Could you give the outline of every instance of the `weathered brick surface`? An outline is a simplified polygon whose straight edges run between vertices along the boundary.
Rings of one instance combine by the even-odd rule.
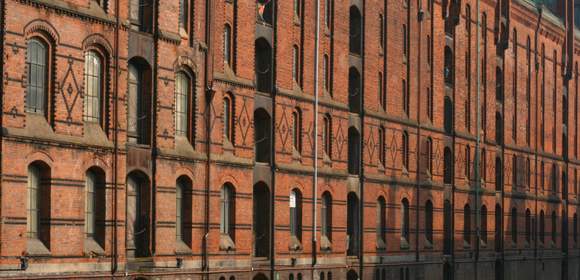
[[[135,38],[129,27],[129,0],[109,1],[106,11],[90,0],[3,1],[3,65],[0,216],[0,276],[37,277],[63,275],[111,277],[113,259],[117,261],[116,275],[121,276],[128,262],[125,243],[127,176],[133,171],[142,171],[154,182],[154,267],[145,272],[126,268],[130,277],[201,279],[203,274],[212,279],[250,279],[262,272],[269,277],[315,279],[323,272],[327,279],[346,279],[348,271],[362,272],[361,279],[373,279],[377,268],[388,279],[441,279],[446,262],[452,264],[456,279],[493,279],[500,260],[509,279],[556,279],[567,266],[569,279],[579,278],[578,244],[572,220],[578,209],[579,132],[577,67],[568,83],[568,126],[563,126],[564,83],[562,60],[566,35],[564,26],[549,14],[543,16],[536,31],[538,11],[525,1],[511,1],[509,46],[500,62],[494,36],[497,3],[483,0],[480,7],[487,17],[486,44],[481,41],[481,63],[487,74],[481,85],[482,130],[481,148],[486,150],[482,179],[483,195],[475,197],[475,166],[477,123],[477,68],[475,0],[463,2],[453,40],[446,37],[441,2],[420,1],[424,19],[418,21],[418,2],[363,0],[364,46],[362,69],[364,100],[363,135],[363,184],[360,190],[348,182],[359,181],[347,175],[349,114],[348,110],[349,38],[349,1],[321,1],[320,82],[323,74],[322,56],[330,56],[332,84],[328,92],[319,82],[319,113],[314,116],[316,1],[304,1],[303,19],[294,18],[292,1],[278,1],[278,20],[275,29],[276,90],[274,112],[275,161],[273,193],[273,265],[253,258],[253,232],[254,136],[253,115],[255,99],[254,45],[256,28],[255,0],[192,1],[192,33],[178,30],[179,1],[158,0],[158,32],[152,45],[139,41],[141,47],[156,51],[152,65],[156,70],[154,147],[147,151],[155,157],[144,168],[129,162],[133,148],[127,141],[127,63],[136,55],[129,42]],[[28,271],[10,271],[27,252],[27,166],[38,160],[50,166],[51,178],[50,246],[50,256],[30,257]],[[26,113],[26,43],[36,35],[51,39],[51,94],[54,106],[52,126]],[[84,52],[97,44],[105,53],[107,69],[108,126],[99,139],[83,119]],[[85,172],[95,165],[107,174],[105,255],[94,257],[84,251]],[[195,134],[193,144],[175,136],[175,73],[180,70],[190,71],[195,81]],[[175,237],[175,184],[180,175],[192,180],[191,252],[177,255]],[[226,182],[235,186],[235,251],[220,251],[220,190]],[[354,191],[362,201],[363,261],[347,255],[347,192]],[[320,223],[320,197],[327,191],[333,196],[332,250],[320,250],[320,224],[314,233],[314,198],[317,197],[316,221]],[[302,250],[291,251],[288,196],[294,188],[303,194]],[[223,96],[233,95],[234,127],[233,148],[223,143]],[[387,203],[387,228],[386,249],[377,249],[377,199],[382,195]],[[329,161],[323,159],[322,129],[314,130],[315,116],[320,127],[325,114],[332,116],[332,154]],[[296,106],[302,111],[302,153],[297,157],[292,149],[291,116]],[[455,80],[453,89],[446,88],[443,73],[445,44],[454,51]],[[476,246],[477,205],[487,206],[487,243]],[[410,202],[410,236],[407,247],[401,245],[401,200]],[[223,62],[223,32],[226,22],[233,29],[233,66]],[[444,98],[449,92],[454,108],[454,135],[444,134]],[[301,47],[302,74],[300,86],[292,80],[292,45]],[[503,254],[494,253],[496,204],[501,205]],[[426,241],[425,205],[429,199],[433,204],[433,245]],[[445,227],[453,229],[453,257],[442,257]],[[429,179],[423,173],[426,138],[432,139],[432,166]],[[498,103],[495,96],[497,66],[504,68],[504,99]],[[567,174],[567,183],[559,173],[557,193],[551,193],[552,163]],[[404,130],[409,134],[409,169],[403,168],[402,137]],[[496,192],[496,156],[503,161],[503,191]],[[313,188],[314,142],[318,138],[318,192]],[[470,242],[464,241],[464,205],[470,205]],[[504,145],[496,143],[496,111],[502,114]],[[444,225],[443,205],[447,198],[453,206],[453,224]],[[385,127],[386,162],[380,163],[379,129]],[[325,2],[335,2],[331,27],[325,26]],[[403,111],[403,78],[408,84],[410,108],[408,115]],[[539,242],[539,211],[545,211],[545,243]],[[526,238],[526,214],[528,208],[535,228],[529,243]],[[403,59],[403,23],[408,27],[409,58]],[[568,248],[562,248],[563,215],[568,215]],[[211,2],[210,41],[206,41],[206,2]],[[512,242],[512,208],[517,209],[517,242]],[[379,79],[383,79],[387,105],[385,111],[380,105]],[[443,184],[445,166],[454,168],[452,185]],[[523,166],[513,167],[515,156],[529,160],[530,175]],[[380,44],[380,14],[386,19],[384,49]],[[428,119],[427,96],[430,89],[433,97],[433,118]],[[557,215],[555,243],[551,241],[553,210]],[[444,162],[445,146],[453,152],[453,164]],[[205,202],[209,201],[208,232],[206,236]],[[433,62],[428,62],[428,40],[432,41]],[[468,34],[466,13],[470,4],[471,26]],[[525,183],[512,185],[519,171]],[[184,268],[175,268],[176,257],[184,260]],[[208,108],[207,87],[215,93]],[[545,90],[543,112],[541,104],[542,83]],[[208,267],[203,267],[205,243]],[[530,62],[525,50],[530,39]],[[580,49],[576,43],[574,62]],[[206,60],[212,64],[207,74]]]

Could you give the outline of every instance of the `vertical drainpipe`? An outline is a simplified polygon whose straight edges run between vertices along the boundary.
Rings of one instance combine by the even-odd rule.
[[[4,82],[4,51],[5,19],[5,0],[0,0],[0,27],[2,31],[0,34],[0,57],[2,60],[0,63],[0,71],[2,75],[0,75],[0,84],[1,94],[4,95],[4,86],[3,88]],[[3,130],[0,130],[0,150],[3,150]],[[2,154],[0,151],[0,178],[2,174]],[[0,179],[0,204],[1,206],[2,198],[1,192],[2,190],[2,185]],[[3,126],[3,114],[0,114],[0,126]],[[3,98],[0,98],[0,108],[3,108]],[[0,256],[2,249],[0,243]],[[0,206],[0,218],[2,213]],[[0,227],[1,230],[1,224]]]
[[[271,183],[270,202],[271,206],[270,213],[270,242],[269,246],[270,268],[270,279],[275,279],[275,262],[274,258],[275,252],[275,211],[275,184],[276,166],[275,162],[276,148],[275,134],[276,122],[276,97],[277,93],[276,78],[276,72],[277,28],[278,1],[274,1],[273,14],[273,23],[272,30],[273,34],[272,39],[272,48],[271,57],[272,65],[271,98],[272,114],[270,134],[271,143],[270,152]]]
[[[475,279],[478,280],[478,264],[480,252],[481,234],[481,206],[479,205],[481,185],[480,162],[480,153],[481,131],[481,122],[480,99],[481,74],[480,59],[480,28],[481,30],[480,21],[480,0],[476,0],[476,5],[476,77],[476,142],[475,151],[474,168],[475,190],[476,225],[476,237],[475,267]]]
[[[156,221],[157,221],[156,214],[156,189],[157,153],[158,155],[156,138],[157,132],[157,108],[158,86],[158,44],[160,31],[159,30],[159,1],[155,1],[154,8],[154,14],[153,23],[154,28],[153,39],[153,71],[152,75],[153,79],[151,105],[150,103],[151,111],[151,121],[150,119],[151,127],[150,132],[151,160],[151,172],[150,205],[151,209],[150,218],[151,227],[152,229],[150,233],[150,245],[151,255],[155,257],[156,249],[156,228],[157,230]]]
[[[319,36],[320,32],[320,0],[316,0],[316,19],[315,42],[315,55],[314,53],[315,61],[314,70],[315,74],[314,79],[314,94],[315,92],[314,109],[314,172],[313,187],[314,191],[313,198],[313,222],[312,245],[312,265],[314,269],[317,263],[317,217],[318,183],[318,131],[319,89],[319,56],[320,40]],[[313,268],[311,278],[314,279],[315,275]]]
[[[214,92],[212,84],[213,58],[211,29],[213,1],[211,0],[205,0],[205,38],[206,48],[204,54],[204,64],[205,68],[204,73],[204,83],[203,87],[205,95],[206,104],[205,108],[206,144],[206,166],[205,183],[204,206],[204,234],[202,242],[202,279],[209,279],[209,267],[208,246],[210,199],[210,192],[211,148],[211,110],[210,110]]]
[[[534,151],[535,167],[535,194],[536,198],[534,199],[535,205],[535,211],[536,223],[535,227],[537,228],[539,223],[538,216],[538,154],[538,133],[537,129],[538,125],[538,87],[539,78],[538,47],[538,35],[542,18],[542,12],[543,12],[541,4],[537,4],[536,6],[538,14],[536,29],[534,36],[534,55],[535,83],[535,87],[536,103],[534,107],[535,111],[535,147]],[[536,236],[535,240],[534,251],[534,267],[536,266],[538,259],[537,260],[538,252],[538,240],[539,236]],[[534,279],[537,279],[537,275],[535,272]],[[533,230],[537,232],[536,228]]]
[[[365,111],[364,104],[365,100],[364,95],[365,91],[364,87],[365,83],[365,70],[365,61],[364,57],[365,51],[365,40],[366,6],[366,1],[362,0],[362,31],[361,33],[362,47],[361,78],[361,104],[363,105],[360,109],[360,121],[359,119],[360,127],[359,152],[359,191],[360,195],[359,212],[358,210],[359,218],[358,250],[359,258],[359,280],[364,274],[364,202],[365,204],[364,195],[364,131],[364,125]]]
[[[422,2],[419,0],[417,9],[418,31],[418,39],[417,62],[417,122],[416,159],[416,176],[415,180],[416,186],[416,223],[415,236],[416,234],[415,243],[415,256],[417,263],[420,257],[419,242],[419,226],[420,190],[420,177],[421,133],[421,90],[422,86],[421,81],[421,49],[422,27],[423,15],[422,6]]]
[[[114,84],[113,122],[113,140],[114,144],[112,168],[113,174],[112,173],[113,189],[112,197],[113,203],[113,215],[112,244],[111,275],[112,273],[114,275],[117,270],[118,244],[117,228],[118,190],[118,124],[118,96],[120,71],[119,60],[119,37],[120,27],[119,0],[115,0],[115,24],[114,47],[114,53],[115,67]]]

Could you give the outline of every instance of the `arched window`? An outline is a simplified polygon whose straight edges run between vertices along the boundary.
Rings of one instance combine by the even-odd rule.
[[[104,104],[103,100],[105,87],[106,83],[104,83],[104,66],[102,57],[96,52],[91,50],[85,53],[84,86],[84,121],[97,123],[103,125],[102,119],[104,110],[102,109]]]
[[[376,230],[377,238],[377,245],[378,243],[380,248],[385,248],[386,238],[386,202],[383,196],[380,196],[377,201],[377,226]]]
[[[106,208],[106,196],[105,173],[99,168],[93,167],[86,172],[85,193],[86,191],[85,204],[85,233],[87,241],[85,245],[91,244],[85,249],[95,251],[101,251],[105,246],[105,230]],[[96,243],[99,247],[97,248],[90,246]]]
[[[503,143],[504,135],[503,137],[504,132],[503,125],[503,118],[501,113],[500,112],[496,112],[495,117],[495,122],[496,126],[495,130],[496,134],[496,142],[498,145],[502,145]]]
[[[445,84],[450,87],[452,87],[454,83],[454,66],[453,59],[454,61],[453,53],[450,47],[446,46],[444,50],[444,73]]]
[[[361,112],[361,105],[362,99],[361,90],[362,92],[361,83],[361,77],[357,69],[352,66],[349,70],[349,109],[351,113],[355,113],[357,114]]]
[[[481,242],[484,244],[488,243],[487,242],[487,209],[485,205],[484,204],[481,208],[481,210],[480,214],[481,218],[480,223],[481,223],[480,228],[480,234]]]
[[[425,150],[427,163],[426,166],[426,171],[428,171],[431,175],[433,172],[433,168],[432,170],[433,164],[432,166],[433,159],[433,142],[431,137],[428,137],[426,143],[426,152]]]
[[[257,109],[254,113],[254,125],[255,158],[256,162],[266,163],[270,163],[271,141],[271,118],[269,114],[263,109]]]
[[[292,127],[293,145],[294,149],[299,153],[303,152],[302,151],[302,116],[300,108],[296,107],[292,113]]]
[[[153,8],[154,4],[153,0],[130,0],[130,17],[132,28],[139,31],[148,33],[152,32],[153,14]]]
[[[51,188],[50,184],[51,176],[51,172],[50,167],[43,162],[34,162],[28,166],[27,207],[27,222],[28,252],[35,252],[39,250],[43,253],[47,253],[50,248],[50,224],[49,224],[51,209]]]
[[[502,161],[500,157],[496,157],[495,164],[495,190],[498,191],[502,191],[503,187],[503,166]]]
[[[182,71],[181,71],[176,74],[175,85],[175,109],[176,135],[189,137],[190,133],[190,122],[189,118],[190,114],[191,88],[191,79],[189,75]]]
[[[362,18],[361,14],[358,8],[354,5],[350,7],[350,24],[349,33],[350,37],[349,42],[349,49],[351,54],[361,55],[363,50],[362,41],[363,43],[362,35],[363,31]]]
[[[379,127],[378,134],[378,145],[379,159],[380,163],[383,167],[386,166],[386,149],[385,142],[386,138],[385,133],[385,129],[382,125]]]
[[[297,188],[291,191],[289,199],[290,217],[290,231],[291,235],[299,241],[301,241],[302,235],[302,194]]]
[[[540,242],[543,243],[545,242],[545,221],[544,212],[545,211],[541,210],[539,220],[540,225],[539,226],[540,238]]]
[[[432,201],[428,200],[425,205],[425,235],[426,239],[429,243],[433,244],[433,206]]]
[[[301,79],[300,75],[301,71],[300,54],[300,50],[298,46],[294,44],[293,48],[292,57],[292,74],[293,80],[299,87],[301,84]]]
[[[347,256],[356,256],[358,253],[359,244],[358,240],[359,234],[359,200],[356,194],[352,192],[350,192],[347,197]]]
[[[188,29],[188,25],[189,21],[188,22],[189,8],[189,0],[179,0],[179,28],[184,30],[185,31],[189,30]]]
[[[443,252],[446,256],[447,255],[451,254],[452,250],[452,244],[453,236],[452,229],[453,211],[452,206],[450,201],[446,199],[444,202],[444,207],[443,212],[444,218],[443,222],[444,234],[444,248]]]
[[[149,65],[142,59],[135,58],[130,61],[128,69],[129,74],[128,87],[128,131],[127,131],[129,142],[138,144],[149,145],[150,141],[151,123],[150,119],[151,113],[151,73]]]
[[[352,127],[349,128],[348,141],[348,170],[349,174],[354,175],[359,175],[361,161],[360,163],[360,135],[356,128]]]
[[[223,48],[224,54],[224,61],[229,67],[233,67],[232,43],[232,32],[231,28],[229,24],[224,25],[224,39],[223,37],[224,43],[223,44],[224,50]],[[185,1],[187,0],[183,0],[181,1]]]
[[[256,85],[256,89],[261,92],[271,93],[272,89],[273,79],[273,70],[272,53],[272,49],[269,43],[265,39],[261,38],[255,41],[255,65]],[[268,1],[269,5],[275,1]]]
[[[330,158],[331,158],[331,146],[332,140],[331,142],[332,136],[332,125],[331,118],[329,114],[325,114],[323,121],[322,141],[324,149],[325,154]]]
[[[321,219],[321,231],[323,238],[326,238],[328,242],[332,242],[332,203],[333,205],[331,193],[325,192],[322,196]]]
[[[410,222],[409,203],[406,197],[401,202],[401,241],[407,243],[407,245],[410,240],[409,238],[410,228]]]
[[[518,229],[517,231],[518,225],[517,219],[518,217],[517,210],[514,206],[511,211],[511,230],[512,242],[515,244],[517,244],[518,234]]]
[[[530,209],[526,209],[525,218],[525,232],[526,242],[529,244],[531,244],[531,229],[532,231],[531,224],[531,214]]]
[[[191,229],[192,217],[191,190],[192,184],[190,179],[182,175],[177,181],[176,188],[176,239],[179,244],[185,244],[189,248],[191,248],[192,233]]]
[[[234,228],[235,224],[235,191],[233,187],[229,182],[223,185],[221,192],[220,227],[220,234],[229,237],[233,241],[235,232]]]
[[[501,206],[498,204],[496,204],[495,211],[495,248],[496,252],[500,252],[502,249],[502,216],[503,214]]]
[[[407,131],[403,131],[402,138],[402,160],[403,166],[408,172],[409,168],[409,136]]]
[[[233,104],[234,104],[233,100],[233,96],[229,93],[228,93],[224,95],[223,104],[224,108],[223,117],[223,131],[225,139],[226,139],[231,143],[233,143],[234,130],[233,123],[234,115]]]
[[[47,44],[39,39],[33,38],[28,41],[26,56],[27,54],[26,61],[28,71],[27,75],[26,112],[40,114],[47,116],[47,104],[49,84],[50,80],[49,75],[49,68],[50,66],[48,48]]]
[[[463,233],[463,237],[465,244],[471,245],[471,211],[470,206],[471,205],[467,204],[464,207],[464,220]]]
[[[444,127],[445,133],[450,134],[453,132],[453,113],[454,115],[453,103],[450,97],[449,96],[445,96],[444,101]]]
[[[449,147],[445,147],[444,152],[444,163],[443,167],[444,171],[444,184],[452,184],[453,174],[453,156],[450,148]]]
[[[557,230],[557,219],[556,212],[554,211],[552,211],[551,218],[551,238],[553,243],[556,244]]]

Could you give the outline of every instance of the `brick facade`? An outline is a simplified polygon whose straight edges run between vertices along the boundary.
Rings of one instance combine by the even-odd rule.
[[[300,0],[295,11],[295,1],[211,0],[156,1],[112,0],[1,0],[2,75],[0,180],[0,277],[47,279],[130,277],[134,279],[576,279],[580,278],[580,242],[578,238],[578,172],[580,168],[579,75],[580,42],[574,29],[573,0],[540,9],[530,0],[480,1],[484,32],[477,28],[476,1],[321,0],[317,55],[316,1]],[[46,114],[31,114],[26,103],[31,81],[27,53],[30,40],[42,40],[47,47]],[[86,122],[85,54],[93,49],[102,57],[101,123]],[[87,173],[90,169],[104,175],[102,203],[96,207],[100,240],[86,237]],[[29,229],[31,166],[42,166],[40,205],[39,240],[33,238]],[[190,81],[186,131],[181,135],[176,119],[176,73],[186,73]],[[143,78],[140,89],[152,101],[143,103],[147,112],[132,121],[131,70],[137,66]],[[233,189],[232,230],[226,235],[221,226],[224,184]],[[331,235],[321,236],[323,195],[332,196]],[[183,182],[183,240],[177,240],[177,182]],[[291,226],[290,192],[299,194],[296,204],[301,206],[298,230]],[[151,6],[151,25],[134,17],[134,5]],[[229,62],[224,49],[226,24],[231,29]],[[185,22],[180,26],[180,3],[186,3]],[[224,108],[226,98],[232,106],[229,115]],[[483,205],[487,214],[481,227]],[[477,40],[480,33],[479,64]],[[269,2],[260,14],[262,2]]]

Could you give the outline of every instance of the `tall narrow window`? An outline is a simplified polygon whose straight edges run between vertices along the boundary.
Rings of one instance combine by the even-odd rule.
[[[87,122],[93,122],[101,124],[102,109],[103,85],[103,65],[101,56],[94,51],[89,51],[85,53],[85,66],[84,73],[85,77],[84,82],[84,120]]]
[[[496,157],[495,162],[495,190],[498,191],[498,192],[503,190],[503,166],[502,161],[500,157]]]
[[[362,55],[363,48],[362,43],[363,42],[362,37],[363,26],[362,25],[362,17],[360,12],[358,8],[354,5],[350,7],[350,21],[349,32],[350,36],[349,41],[349,47],[350,53],[358,55]]]
[[[188,27],[188,23],[189,5],[189,0],[179,0],[179,25],[180,29],[187,31]]]
[[[85,229],[86,239],[90,242],[85,242],[85,245],[90,244],[87,249],[98,251],[101,251],[105,244],[105,217],[106,201],[105,174],[100,168],[91,168],[86,173],[86,183],[85,188],[86,188],[85,211]],[[92,245],[96,243],[99,247],[95,249]]]
[[[444,101],[444,129],[446,134],[451,134],[453,131],[453,116],[454,112],[453,103],[450,97],[449,96],[445,96]]]
[[[426,156],[427,165],[426,163],[426,169],[429,174],[431,174],[433,173],[433,169],[432,165],[433,161],[433,142],[431,137],[429,137],[427,138],[426,147],[426,152],[425,150]]]
[[[301,193],[298,189],[294,189],[290,194],[289,202],[290,214],[290,230],[291,236],[295,238],[299,241],[301,241],[302,235],[302,197]]]
[[[471,182],[471,149],[469,145],[466,145],[465,154],[465,177],[469,180],[467,181]]]
[[[428,118],[432,123],[433,121],[433,94],[430,88],[428,86],[427,89],[427,94],[426,98],[427,106],[427,114]]]
[[[494,238],[495,242],[495,248],[496,252],[500,252],[502,249],[502,223],[503,221],[502,216],[503,214],[501,206],[498,204],[496,204],[495,211],[495,234]]]
[[[355,127],[350,127],[348,133],[348,170],[349,174],[354,175],[359,175],[360,170],[361,166],[361,151],[360,134]]]
[[[301,16],[301,1],[303,0],[293,0],[293,7],[294,15],[296,18],[300,18]]]
[[[378,74],[378,93],[379,103],[383,111],[386,110],[386,97],[383,85],[383,74],[384,73],[380,72]]]
[[[323,60],[323,80],[324,88],[328,93],[330,89],[330,71],[329,58],[327,54],[325,54]]]
[[[377,238],[377,244],[378,244],[380,248],[384,248],[387,239],[386,238],[386,202],[384,198],[385,197],[380,196],[377,202],[377,226],[376,230]]]
[[[531,244],[531,229],[532,231],[531,222],[531,214],[530,209],[526,209],[525,220],[525,235],[527,244]]]
[[[347,256],[357,256],[359,249],[359,200],[356,194],[350,191],[347,197]]]
[[[188,251],[192,244],[192,232],[191,228],[192,218],[191,190],[192,183],[190,179],[182,175],[177,181],[176,188],[176,240],[178,243],[178,248],[181,247]]]
[[[322,236],[329,244],[332,240],[332,197],[329,192],[325,192],[322,196],[321,220],[321,230]]]
[[[445,146],[444,151],[444,167],[443,165],[444,173],[443,171],[444,179],[443,177],[444,184],[452,184],[453,176],[454,176],[453,169],[453,156],[450,148]]]
[[[551,239],[554,245],[555,243],[556,245],[557,231],[557,216],[555,211],[552,211],[551,220]]]
[[[293,141],[293,146],[295,150],[299,153],[303,152],[302,151],[302,141],[301,137],[302,123],[301,110],[297,107],[293,110],[292,117],[292,123],[293,127],[292,131]]]
[[[431,42],[431,38],[428,34],[427,36],[426,47],[427,48],[426,52],[427,56],[427,63],[428,67],[431,67],[432,63],[432,51],[431,46],[432,48]]]
[[[229,93],[228,93],[224,96],[223,103],[224,108],[223,117],[223,130],[225,139],[226,139],[231,143],[233,143],[233,136],[234,132],[233,123],[233,114],[234,116],[233,107],[233,96]]]
[[[517,210],[514,206],[511,211],[511,232],[512,242],[515,244],[517,244],[518,238],[518,229],[517,231],[518,225],[517,219],[518,217]]]
[[[463,234],[463,238],[466,245],[470,245],[471,243],[471,211],[470,206],[471,205],[467,204],[464,207],[464,219]]]
[[[34,162],[28,166],[27,209],[27,232],[29,243],[28,251],[35,251],[40,248],[46,254],[50,249],[50,224],[47,222],[50,218],[51,206],[50,167],[42,162]],[[40,246],[30,246],[31,243],[37,244]]]
[[[264,109],[260,108],[254,112],[254,133],[255,155],[255,161],[262,163],[271,163],[271,150],[272,146],[271,127],[271,117]]]
[[[300,85],[300,53],[299,49],[297,45],[293,45],[292,62],[292,69],[293,81],[298,85]]]
[[[404,169],[407,171],[409,170],[409,135],[407,131],[403,131],[402,138],[402,161]]]
[[[444,73],[445,84],[450,87],[452,87],[454,83],[454,61],[453,53],[450,47],[446,46],[444,50]]]
[[[27,112],[41,114],[46,114],[47,107],[48,83],[50,81],[49,77],[48,58],[48,48],[46,44],[38,39],[30,39],[27,46],[26,60],[28,72],[27,77],[26,110]]]
[[[401,203],[401,241],[407,243],[409,242],[409,236],[410,230],[409,225],[410,227],[409,220],[410,216],[409,209],[409,204],[408,199],[404,198]]]
[[[261,92],[269,93],[272,91],[273,81],[273,71],[272,67],[273,63],[272,59],[272,47],[263,37],[255,41],[255,69],[256,85],[256,89]],[[274,1],[269,1],[266,6],[270,5]]]
[[[486,244],[487,242],[487,209],[485,205],[484,204],[481,208],[481,210],[480,214],[481,218],[480,222],[481,224],[480,228],[481,234],[480,232],[481,238],[480,236],[482,244]]]
[[[579,243],[578,242],[578,217],[577,213],[574,213],[573,218],[573,239],[575,244]]]
[[[229,237],[231,241],[233,241],[235,232],[234,228],[235,222],[235,191],[232,185],[228,183],[223,185],[221,190],[220,229],[220,233],[221,235]]]
[[[379,139],[378,140],[378,147],[379,157],[380,163],[383,167],[386,166],[386,151],[385,142],[386,138],[385,133],[385,128],[382,126],[379,127],[378,135]]]
[[[349,112],[357,114],[361,112],[362,94],[362,85],[361,76],[359,72],[355,67],[351,67],[349,70],[348,93],[349,93]]]
[[[151,124],[150,120],[151,112],[151,92],[150,88],[151,84],[151,73],[149,65],[142,59],[136,59],[138,58],[130,60],[128,69],[129,75],[128,84],[129,88],[128,93],[128,131],[127,131],[129,142],[139,144],[146,145],[150,145],[150,138]]]
[[[425,236],[427,241],[431,244],[433,244],[433,206],[432,201],[428,200],[425,205]]]
[[[326,155],[330,158],[331,156],[331,139],[332,135],[331,130],[332,132],[332,127],[330,115],[326,114],[324,117],[323,121],[322,142],[324,147],[324,151]]]
[[[332,4],[333,0],[325,0],[325,24],[327,28],[330,28],[331,23],[331,19],[332,15],[331,14],[332,8]]]
[[[381,51],[383,51],[384,50],[385,36],[384,26],[385,22],[383,14],[381,13],[379,16],[379,43]]]
[[[452,228],[453,215],[453,211],[451,203],[447,198],[444,202],[443,217],[444,238],[443,255],[447,255],[451,254],[452,250],[453,235]]]
[[[233,58],[232,53],[232,35],[231,28],[229,24],[226,24],[224,28],[224,39],[223,37],[224,43],[223,42],[224,51],[223,49],[224,55],[224,61],[227,65],[231,67],[233,66],[232,59]],[[181,1],[185,1],[187,0],[183,0]]]
[[[539,226],[540,242],[543,243],[545,242],[545,219],[544,212],[542,209],[540,212],[539,222],[540,224]]]
[[[410,115],[410,97],[407,82],[404,78],[402,81],[402,96],[403,105],[403,109],[404,115],[405,113],[408,118]]]
[[[405,63],[408,59],[408,38],[407,32],[408,34],[407,27],[404,23],[403,25],[403,30],[402,37],[403,35],[402,41],[403,59]]]
[[[130,19],[133,29],[143,32],[152,32],[153,14],[153,0],[130,0]],[[181,12],[186,13],[185,5],[180,6],[180,22],[182,20],[182,16],[187,17],[181,13]]]
[[[175,97],[176,101],[175,106],[176,126],[176,134],[180,136],[188,136],[189,127],[189,105],[190,95],[191,81],[188,75],[181,71],[176,74],[175,87]]]

